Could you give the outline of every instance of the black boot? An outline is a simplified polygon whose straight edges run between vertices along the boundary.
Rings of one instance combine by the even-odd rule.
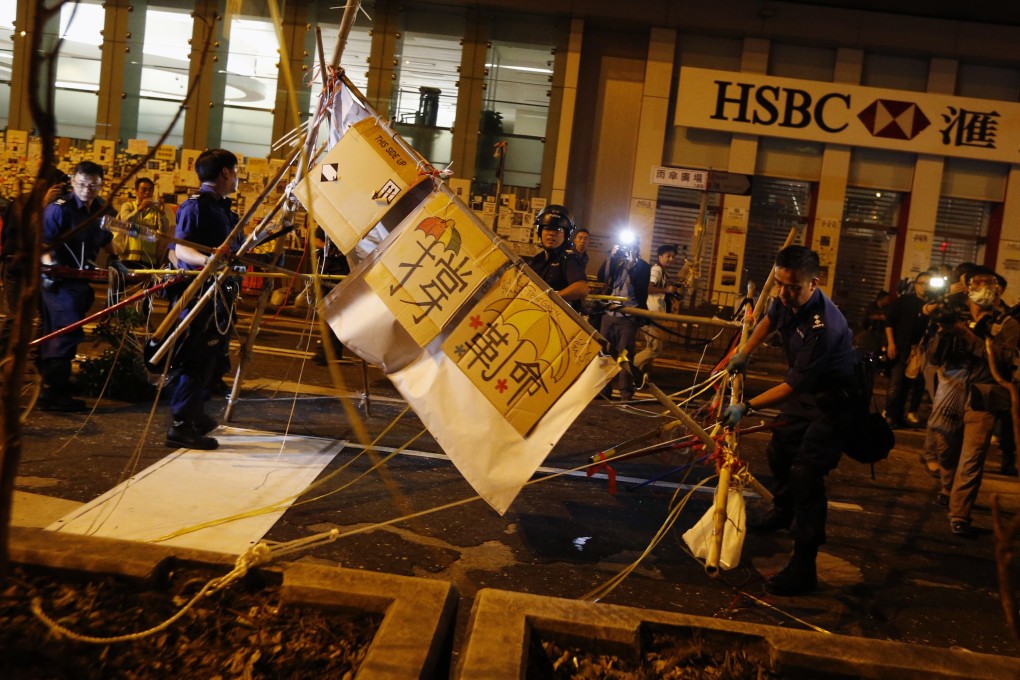
[[[38,406],[42,411],[55,412],[79,412],[88,409],[86,404],[82,399],[73,398],[70,394],[70,384],[71,364],[70,360],[58,358],[40,359],[39,365],[43,386],[38,399]]]
[[[165,446],[173,448],[186,448],[202,450],[215,450],[218,446],[218,441],[214,438],[206,436],[198,431],[193,423],[186,421],[174,421],[173,425],[167,431]]]
[[[816,558],[818,548],[795,545],[793,554],[789,562],[784,569],[767,579],[764,586],[768,593],[781,596],[793,596],[807,594],[817,589]]]
[[[791,526],[793,518],[793,513],[773,507],[764,515],[756,521],[747,523],[747,530],[750,533],[763,534],[775,533],[774,532],[787,529]]]

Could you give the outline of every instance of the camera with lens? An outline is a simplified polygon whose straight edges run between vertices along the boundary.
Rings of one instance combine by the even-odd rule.
[[[929,313],[930,318],[937,323],[948,326],[956,323],[957,321],[967,319],[970,315],[970,311],[965,299],[958,295],[947,295],[938,300],[935,306]]]

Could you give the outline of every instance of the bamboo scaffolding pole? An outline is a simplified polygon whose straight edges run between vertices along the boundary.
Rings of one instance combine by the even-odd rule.
[[[735,469],[741,462],[735,454],[738,444],[738,434],[735,428],[728,432],[722,458],[718,465],[719,471],[719,479],[713,504],[713,534],[705,564],[706,573],[712,578],[720,574],[719,565],[726,530],[728,497],[731,480]],[[775,267],[770,272],[762,291],[753,309],[748,311],[741,323],[741,340],[738,351],[743,350],[749,340],[753,328],[759,321],[766,300],[774,284]],[[730,405],[738,404],[743,401],[744,380],[742,374],[738,373],[730,377]],[[797,232],[795,228],[790,230],[782,248],[791,245]],[[747,481],[757,490],[764,490],[763,486],[752,476],[748,473]],[[771,501],[773,496],[767,492],[761,496]],[[719,405],[721,406],[723,391],[719,392]]]
[[[150,342],[162,343],[151,358],[152,364],[161,361],[172,344],[172,340],[179,336],[195,316],[194,310],[178,323],[177,318],[185,307],[190,304],[195,296],[209,278],[215,274],[223,261],[229,256],[225,251],[229,245],[245,227],[271,190],[275,187],[298,157],[300,149],[296,149],[290,156],[267,187],[252,203],[245,215],[231,231],[220,247],[214,251],[200,273],[191,283],[154,333]],[[238,254],[244,254],[253,241],[254,233],[238,249]],[[212,295],[208,294],[202,296],[196,306],[200,308]],[[168,330],[176,323],[177,327],[171,337],[167,337]],[[226,271],[219,275],[225,277]]]
[[[338,69],[347,40],[360,6],[360,0],[349,0],[342,16],[331,60],[328,69],[325,62],[320,29],[316,28],[317,48],[320,64],[320,77],[324,86],[320,93],[319,115],[324,109],[330,74]],[[235,376],[224,415],[225,422],[229,422],[233,414],[234,406],[238,400],[243,379],[251,359],[254,345],[263,314],[273,290],[273,286],[267,286],[262,292],[257,303],[248,335],[241,351]],[[343,381],[336,366],[332,343],[329,335],[332,331],[320,316],[318,325],[320,341],[326,354],[328,369],[332,380],[339,393],[343,391]],[[298,147],[299,153],[303,147],[306,161],[298,165],[294,181],[295,185],[303,179],[313,161],[309,156],[315,144],[321,120],[317,116],[308,127],[304,144]],[[321,279],[313,278],[313,291],[316,309],[320,304],[322,299]],[[367,366],[365,366],[363,384],[367,409],[369,384],[367,378]],[[288,205],[283,218],[285,222],[293,220],[294,205]],[[317,271],[317,255],[314,248],[310,248],[313,272]],[[278,258],[282,250],[282,244],[278,242],[274,248],[273,259]]]

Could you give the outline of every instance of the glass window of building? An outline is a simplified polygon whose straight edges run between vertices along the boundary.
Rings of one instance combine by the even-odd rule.
[[[343,53],[340,64],[349,80],[364,94],[367,89],[368,60],[371,49],[371,27],[363,16],[352,28]],[[322,81],[320,76],[309,80],[313,68],[318,66],[318,59],[314,26],[310,24],[309,37],[305,48],[309,55],[307,62],[306,80],[305,84],[309,85],[310,97],[308,113],[313,115],[317,105]],[[319,19],[322,36],[323,48],[326,61],[330,60],[338,34],[340,11],[330,12],[336,16],[336,21],[331,21],[327,15]]]
[[[488,48],[483,109],[479,123],[479,144],[476,165],[476,181],[480,184],[495,184],[497,163],[492,152],[496,143],[506,141],[507,147],[503,180],[504,185],[535,188],[539,186],[543,159],[554,58],[555,34],[556,27],[546,22],[539,25],[507,18],[495,20],[492,29],[493,37]]]
[[[275,29],[266,7],[262,5],[264,15],[242,14],[232,16],[230,28],[220,146],[248,156],[267,156],[270,152],[278,73],[279,43]],[[251,12],[251,4],[243,4],[242,12]]]
[[[53,45],[58,38],[62,38],[57,64],[55,90],[54,94],[58,136],[82,139],[92,139],[96,134],[96,129],[101,62],[101,44],[105,18],[105,10],[100,0],[82,0],[77,3],[65,3],[61,9],[57,34],[43,34],[42,45]],[[116,138],[118,131],[112,131],[108,134],[100,134],[100,138]]]
[[[141,67],[140,84],[137,94],[138,114],[134,133],[125,121],[124,137],[129,138],[141,138],[155,144],[174,118],[188,91],[192,28],[193,22],[190,9],[180,2],[178,7],[150,3],[145,14],[144,42],[141,48],[141,60],[131,65]],[[179,146],[183,141],[184,118],[181,114],[163,144]]]
[[[451,11],[443,7],[406,9],[401,15],[402,27],[396,50],[396,83],[390,108],[396,130],[429,161],[440,168],[449,165],[452,155],[452,129],[456,115],[459,73],[462,51],[461,41],[465,31],[465,23],[461,8]]]
[[[0,128],[6,128],[9,120],[10,96],[13,61],[13,42],[12,37],[14,30],[14,22],[16,18],[16,3],[12,2],[0,3]]]

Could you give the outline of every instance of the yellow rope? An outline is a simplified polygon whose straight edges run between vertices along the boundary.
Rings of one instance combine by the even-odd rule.
[[[102,637],[84,635],[70,630],[55,621],[43,611],[41,597],[35,597],[31,602],[31,612],[55,634],[79,642],[91,644],[110,644],[138,640],[164,630],[174,623],[203,598],[226,587],[244,576],[251,568],[272,559],[269,549],[263,542],[253,547],[237,558],[234,568],[226,575],[212,579],[174,615],[156,626],[143,631],[118,636]]]

